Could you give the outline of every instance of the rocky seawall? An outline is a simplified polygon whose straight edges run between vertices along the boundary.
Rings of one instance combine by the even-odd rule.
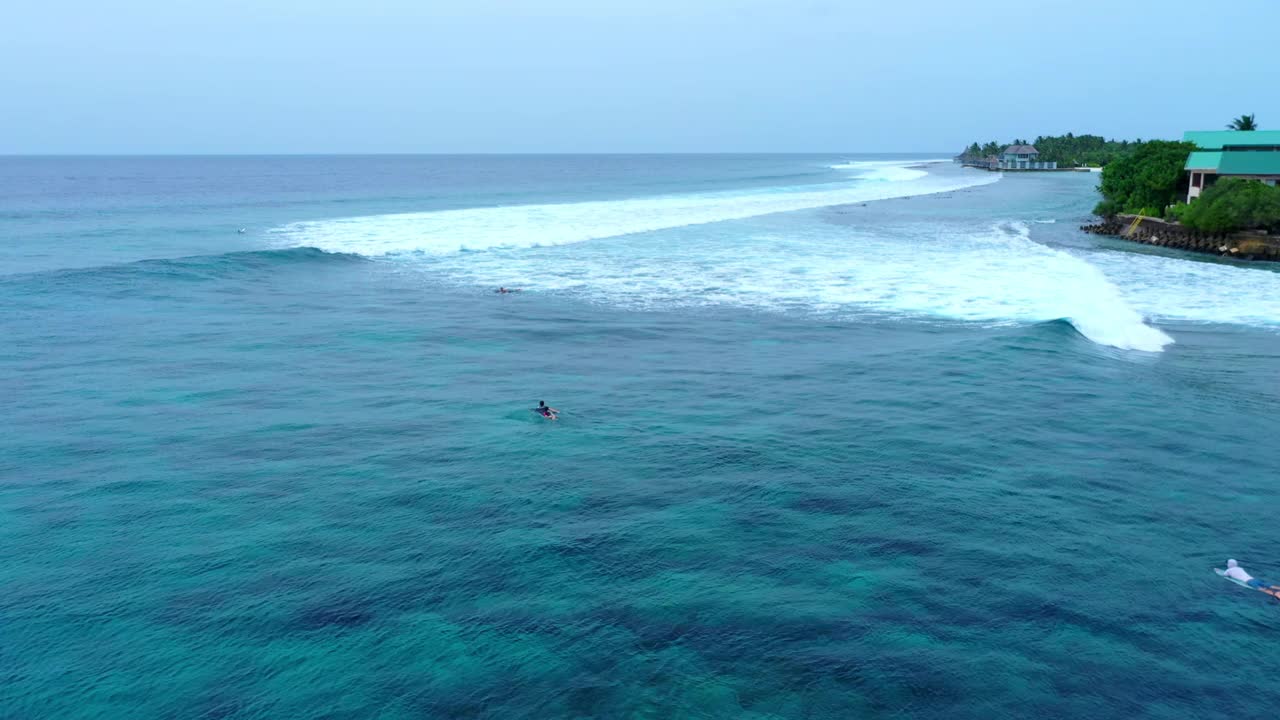
[[[1085,232],[1118,237],[1140,243],[1247,260],[1280,261],[1280,236],[1270,236],[1264,233],[1241,233],[1219,234],[1204,233],[1186,228],[1178,224],[1148,217],[1123,214],[1103,219],[1101,223],[1080,226]]]

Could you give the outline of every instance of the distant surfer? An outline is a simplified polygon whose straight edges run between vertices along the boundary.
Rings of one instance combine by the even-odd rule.
[[[518,292],[522,291],[518,288],[506,288],[500,286],[494,293],[501,294],[509,294]]]
[[[533,410],[548,420],[557,420],[559,411],[552,407],[546,405],[544,401],[539,401],[538,407]]]
[[[1218,570],[1219,574],[1238,583],[1280,598],[1280,586],[1253,577],[1240,566],[1235,559],[1227,559],[1227,570]]]

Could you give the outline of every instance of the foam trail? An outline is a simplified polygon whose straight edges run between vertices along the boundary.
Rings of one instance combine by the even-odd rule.
[[[865,161],[851,161],[828,166],[833,169],[850,170],[861,170],[886,167],[908,167],[946,163],[952,162],[947,158],[917,159],[909,159]]]
[[[295,223],[273,231],[289,246],[310,246],[329,251],[376,256],[409,252],[433,255],[500,248],[527,248],[567,244],[691,225],[705,224],[805,209],[951,191],[996,182],[999,174],[978,173],[941,177],[898,165],[886,164],[867,171],[876,182],[860,179],[846,183],[574,203],[525,205],[372,216]]]
[[[901,182],[913,180],[925,177],[929,174],[926,171],[918,169],[901,167],[886,167],[872,170],[861,175],[861,179],[885,182]]]
[[[856,161],[828,166],[832,169],[852,172],[853,176],[866,181],[901,182],[925,178],[929,173],[919,167],[927,165],[936,164],[949,161],[938,159],[929,159],[925,160]]]

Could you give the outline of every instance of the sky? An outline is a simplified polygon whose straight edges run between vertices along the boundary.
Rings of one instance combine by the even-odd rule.
[[[9,4],[0,31],[0,154],[153,153],[757,152],[957,152],[970,142],[1073,132],[1128,138],[1177,138],[1186,129],[1217,129],[1240,113],[1256,113],[1261,128],[1280,128],[1280,57],[1273,40],[1280,23],[1280,0],[1237,0],[1227,3],[1181,0],[969,0],[465,0],[288,1],[43,0]]]

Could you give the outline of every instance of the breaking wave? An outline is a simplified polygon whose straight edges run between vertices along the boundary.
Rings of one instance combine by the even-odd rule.
[[[921,161],[901,161],[865,167],[847,182],[736,191],[555,204],[521,205],[382,215],[293,223],[273,231],[285,246],[312,246],[328,251],[377,256],[410,253],[433,255],[508,248],[533,248],[568,244],[693,225],[714,223],[784,212],[952,191],[999,181],[999,174],[969,173],[945,176],[932,174],[905,165],[918,165]]]
[[[1143,254],[1054,248],[1032,241],[1029,228],[1052,224],[1052,217],[977,226],[970,222],[894,220],[890,223],[833,224],[819,216],[781,220],[763,217],[774,213],[947,191],[995,182],[998,173],[928,173],[919,161],[845,163],[849,182],[603,201],[497,207],[362,217],[292,224],[273,231],[280,247],[312,246],[330,252],[389,257],[437,277],[439,281],[466,286],[514,286],[578,296],[590,301],[631,308],[728,306],[853,318],[875,315],[958,320],[992,324],[1066,321],[1090,341],[1119,348],[1156,352],[1174,341],[1147,321],[1245,324],[1280,327],[1280,272]]]
[[[1032,242],[1027,224],[1007,221],[979,231],[925,224],[862,231],[840,226],[814,227],[784,234],[741,234],[741,227],[671,233],[560,252],[556,250],[467,254],[435,259],[429,266],[452,281],[469,285],[515,285],[534,290],[568,293],[612,305],[639,309],[702,306],[731,306],[783,312],[815,313],[851,319],[870,315],[946,319],[992,324],[1066,321],[1095,343],[1156,353],[1173,339],[1149,325],[1106,275],[1081,257]]]

